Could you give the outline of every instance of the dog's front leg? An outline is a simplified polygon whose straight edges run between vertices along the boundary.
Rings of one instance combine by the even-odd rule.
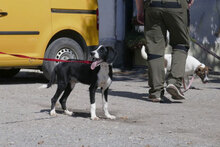
[[[116,117],[110,114],[108,110],[108,88],[105,90],[104,91],[103,104],[103,109],[106,117],[110,119],[116,119]],[[103,91],[102,92],[103,94]]]
[[[90,108],[91,118],[93,120],[99,120],[99,119],[96,115],[96,110],[95,97],[95,93],[97,89],[97,86],[95,85],[91,85],[89,89],[90,93],[90,98],[91,110]]]

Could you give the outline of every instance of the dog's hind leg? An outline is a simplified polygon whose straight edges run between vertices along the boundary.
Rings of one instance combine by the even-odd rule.
[[[116,119],[116,117],[110,114],[108,110],[108,88],[102,91],[103,94],[104,92],[104,98],[102,93],[103,103],[103,109],[106,117],[110,119]]]
[[[67,115],[71,115],[69,116],[73,115],[73,112],[69,111],[66,106],[66,102],[68,97],[70,94],[72,90],[75,86],[75,83],[69,83],[66,88],[60,100],[59,101],[61,105],[63,110],[65,111],[63,112]]]
[[[66,86],[64,85],[66,84],[58,84],[56,93],[55,94],[51,100],[51,109],[50,114],[51,116],[55,116],[56,115],[55,106],[56,103],[59,97],[64,90]]]
[[[96,116],[96,110],[95,97],[95,93],[98,87],[96,86],[98,85],[91,85],[89,88],[90,94],[90,98],[91,110],[90,108],[91,118],[93,120],[99,120],[99,117]]]

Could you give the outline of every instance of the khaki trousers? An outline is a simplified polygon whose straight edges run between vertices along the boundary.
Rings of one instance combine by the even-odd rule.
[[[149,81],[148,81],[150,88],[149,93],[150,97],[161,97],[164,93],[164,83],[165,79],[164,66],[164,54],[166,42],[166,37],[167,29],[170,33],[170,42],[169,42],[172,47],[172,60],[171,71],[169,71],[168,78],[167,80],[168,84],[173,84],[179,88],[180,88],[182,80],[185,70],[185,65],[187,54],[189,47],[189,19],[188,8],[186,0],[147,0],[145,3],[145,31],[146,47],[146,51],[148,55],[148,71]]]

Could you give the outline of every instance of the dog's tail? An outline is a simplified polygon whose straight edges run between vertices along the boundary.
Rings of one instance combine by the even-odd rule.
[[[39,89],[43,89],[50,88],[56,81],[56,77],[57,73],[56,75],[57,67],[55,67],[51,75],[50,80],[48,84],[45,84],[39,87]]]
[[[57,73],[57,66],[54,67],[56,68],[54,68],[52,73],[50,79],[49,83],[47,84],[47,88],[51,87],[56,81]]]
[[[144,44],[141,49],[141,54],[143,58],[143,59],[147,60],[148,58],[148,56],[145,49],[145,48]]]

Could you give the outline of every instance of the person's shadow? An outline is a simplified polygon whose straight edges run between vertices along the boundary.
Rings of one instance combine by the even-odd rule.
[[[120,91],[110,90],[109,93],[109,95],[117,97],[119,97],[131,99],[136,99],[149,102],[153,102],[152,101],[148,99],[149,95],[148,93],[135,93],[127,91],[126,92],[124,91]],[[159,103],[164,104],[179,103],[183,103],[180,101],[173,101],[168,98],[164,96],[163,99],[164,100]]]

